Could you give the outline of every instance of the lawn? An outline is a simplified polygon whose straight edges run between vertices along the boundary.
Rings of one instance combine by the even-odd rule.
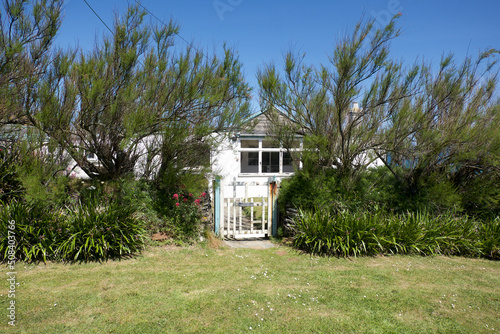
[[[189,248],[150,248],[136,258],[110,262],[66,265],[53,263],[34,265],[21,263],[17,264],[16,313],[17,319],[15,329],[7,324],[8,291],[7,268],[3,267],[0,306],[4,313],[0,327],[2,333],[242,333],[252,332],[273,333],[337,333],[341,332],[392,333],[487,333],[500,331],[500,262],[466,258],[396,256],[343,259],[314,257],[296,252],[284,246],[265,250],[219,248],[215,249],[203,245]]]

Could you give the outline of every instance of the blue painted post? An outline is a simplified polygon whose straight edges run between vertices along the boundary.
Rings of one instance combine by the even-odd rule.
[[[220,196],[220,179],[215,179],[214,182],[214,231],[217,236],[220,236],[220,214],[221,216],[220,207],[221,207],[220,202],[221,201]]]

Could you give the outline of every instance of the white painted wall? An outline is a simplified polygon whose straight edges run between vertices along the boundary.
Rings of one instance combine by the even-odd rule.
[[[241,173],[240,160],[239,144],[238,140],[225,139],[217,149],[213,151],[211,156],[212,174],[209,176],[213,179],[220,176],[221,182],[221,189],[224,197],[268,197],[268,183],[273,180],[280,182],[284,178],[291,176],[293,173],[279,174],[280,173],[273,174],[269,173],[263,174],[245,173]]]

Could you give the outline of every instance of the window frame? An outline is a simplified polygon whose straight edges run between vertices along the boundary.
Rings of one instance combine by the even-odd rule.
[[[294,171],[284,171],[284,156],[286,152],[301,151],[302,149],[302,141],[298,138],[300,147],[287,150],[280,145],[280,147],[263,147],[263,143],[270,140],[267,138],[254,138],[256,137],[247,138],[243,137],[238,139],[237,150],[239,165],[239,175],[246,176],[253,176],[286,175],[290,175],[294,173]],[[258,172],[242,172],[243,157],[242,153],[258,153]],[[269,166],[272,166],[272,153],[277,153],[279,153],[279,167],[278,172],[263,172],[263,154],[269,154]],[[253,141],[258,140],[258,148],[249,148],[243,147],[242,142],[246,140],[251,140]],[[298,161],[299,168],[302,168],[302,162]],[[249,156],[244,161],[250,161]],[[249,164],[247,167],[254,166]],[[292,159],[292,167],[294,163]]]

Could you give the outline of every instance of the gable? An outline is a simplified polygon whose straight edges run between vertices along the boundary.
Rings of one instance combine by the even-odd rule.
[[[269,132],[271,125],[270,121],[263,112],[254,116],[248,120],[249,127],[244,129],[243,128],[239,135],[248,136],[261,136],[265,137]]]

